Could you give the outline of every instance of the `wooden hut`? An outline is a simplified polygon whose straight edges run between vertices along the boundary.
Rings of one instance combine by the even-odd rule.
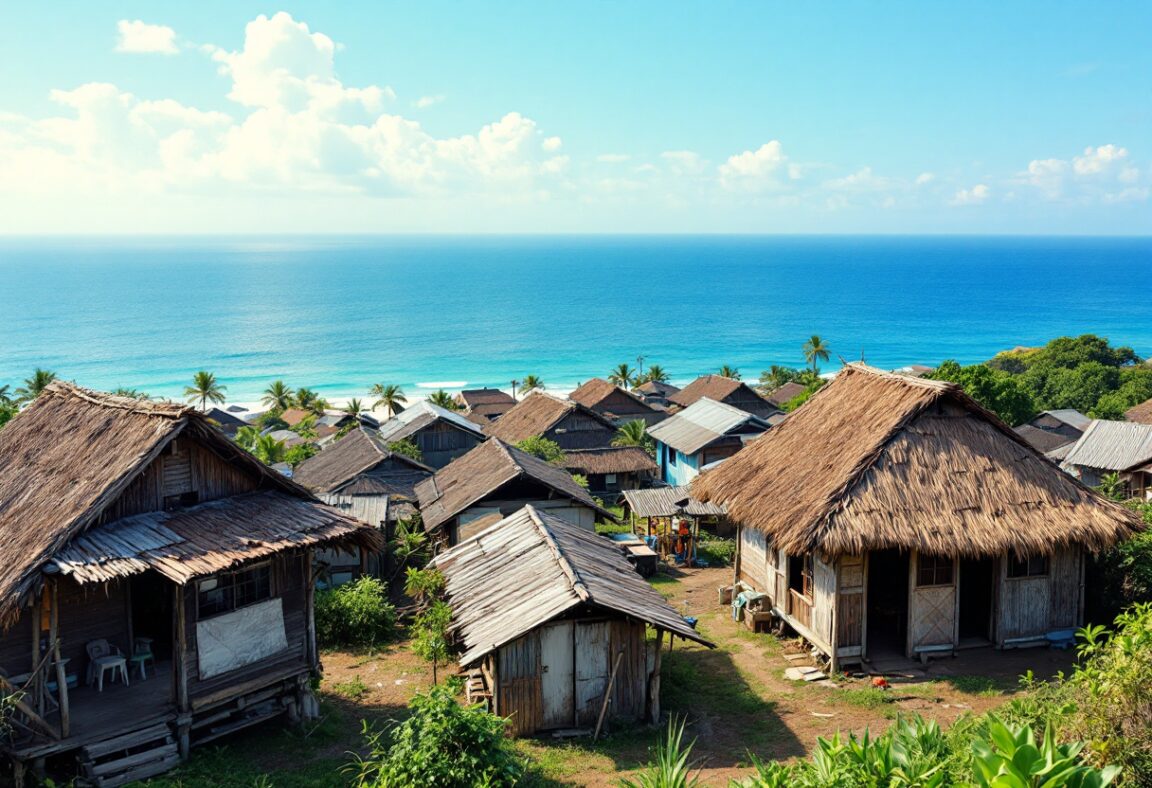
[[[528,506],[437,557],[432,564],[445,576],[448,602],[453,612],[452,631],[462,651],[459,662],[464,669],[478,667],[488,690],[494,713],[510,718],[516,736],[560,729],[596,729],[604,719],[658,721],[661,657],[664,635],[688,639],[710,646],[630,565],[610,541],[544,510]],[[649,642],[645,630],[654,627],[657,637]]]
[[[646,449],[639,446],[621,446],[567,451],[562,464],[570,473],[583,475],[587,480],[589,492],[598,497],[614,497],[624,490],[636,489],[652,480],[658,471],[658,466]]]
[[[593,378],[580,386],[569,395],[569,399],[604,416],[617,425],[634,420],[639,420],[650,426],[668,417],[666,411],[652,407],[636,394],[601,378]]]
[[[497,420],[505,413],[515,407],[517,400],[507,393],[499,389],[485,388],[460,391],[455,398],[456,403],[462,408],[464,413],[478,423],[483,423]]]
[[[852,364],[777,427],[719,467],[702,475],[691,485],[695,498],[723,504],[739,529],[736,581],[769,596],[775,612],[838,665],[890,653],[925,656],[974,645],[1005,647],[1043,642],[1082,623],[1085,552],[1105,549],[1141,526],[1133,512],[1106,500],[1060,470],[954,384],[919,379]]]
[[[681,390],[677,387],[668,383],[657,381],[648,381],[636,387],[633,392],[642,399],[650,406],[663,410],[667,410],[671,403],[669,397]]]
[[[738,380],[717,375],[705,375],[698,378],[681,390],[669,396],[669,401],[677,408],[686,408],[703,398],[726,404],[765,419],[769,419],[779,413],[779,408],[746,383]]]
[[[702,398],[652,428],[649,433],[656,443],[656,460],[659,464],[661,477],[667,484],[678,486],[688,484],[708,465],[727,459],[737,453],[748,441],[756,438],[770,428],[773,422],[733,406],[706,398]],[[778,418],[772,420],[778,423],[784,415],[779,411],[773,411]]]
[[[423,463],[436,469],[442,468],[455,459],[464,455],[486,439],[481,426],[458,413],[433,404],[426,400],[421,400],[403,410],[380,426],[380,437],[385,445],[404,440],[412,441],[421,452]]]
[[[600,505],[564,470],[494,438],[416,486],[424,528],[438,543],[451,545],[463,540],[530,503],[592,531],[597,517],[615,522],[614,516]]]
[[[313,617],[312,552],[338,543],[369,548],[382,544],[378,532],[315,500],[306,490],[267,468],[223,436],[202,413],[183,406],[110,396],[56,381],[0,432],[0,662],[6,691],[22,690],[12,736],[1,746],[22,780],[26,763],[40,769],[46,759],[70,756],[90,785],[116,785],[169,769],[193,745],[210,741],[276,715],[308,716],[316,712],[308,681],[318,666]]]
[[[1146,424],[1152,424],[1152,399],[1147,400],[1132,407],[1125,412],[1125,417],[1128,421]]]
[[[1152,425],[1138,423],[1099,420],[1091,422],[1080,438],[1068,449],[1063,458],[1062,467],[1089,486],[1098,486],[1106,475],[1115,473],[1120,481],[1122,493],[1127,497],[1152,500]]]

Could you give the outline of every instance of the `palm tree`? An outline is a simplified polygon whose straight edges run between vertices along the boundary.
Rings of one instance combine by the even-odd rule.
[[[649,366],[648,372],[643,377],[643,382],[653,382],[666,383],[668,379],[668,375],[664,369],[658,364],[654,364]]]
[[[248,451],[253,451],[258,441],[261,436],[258,428],[251,425],[246,425],[238,429],[233,440],[241,447]]]
[[[634,381],[636,373],[627,363],[621,363],[614,368],[608,377],[609,382],[622,387],[631,387]]]
[[[521,384],[521,389],[522,393],[526,393],[536,389],[544,390],[545,386],[543,382],[538,376],[530,374],[525,376]]]
[[[146,400],[150,399],[149,395],[134,388],[126,387],[118,387],[111,392],[113,395],[140,400]]]
[[[360,399],[356,398],[351,398],[341,411],[344,413],[355,416],[359,416],[364,409]]]
[[[818,362],[823,361],[829,361],[830,355],[828,347],[818,335],[812,335],[803,347],[803,354],[810,365],[814,374],[819,374]]]
[[[655,441],[647,434],[647,425],[641,418],[626,422],[619,427],[612,441],[612,445],[621,447],[628,446],[637,446],[643,448],[651,454],[655,453]]]
[[[408,401],[399,385],[378,383],[371,388],[370,395],[377,398],[374,407],[378,407],[382,405],[386,407],[389,419]]]
[[[322,415],[329,403],[322,397],[312,390],[307,388],[299,388],[295,394],[294,403],[298,408],[311,412],[317,415]]]
[[[10,393],[10,385],[6,385],[0,386],[0,407],[7,407],[15,403]]]
[[[34,399],[51,383],[56,379],[56,373],[37,367],[31,377],[24,380],[24,385],[15,390],[17,404],[24,404]]]
[[[286,447],[284,442],[277,440],[270,435],[260,435],[257,439],[252,449],[252,453],[261,461],[268,465],[273,465],[280,462],[283,462],[286,454]]]
[[[457,410],[459,406],[451,395],[443,389],[439,389],[431,394],[427,400],[432,404],[450,410]]]
[[[721,366],[718,372],[719,376],[732,379],[733,380],[740,380],[740,373],[738,369],[730,365],[726,364]]]
[[[219,384],[214,374],[204,370],[194,373],[192,385],[185,388],[184,395],[190,403],[200,402],[200,410],[206,410],[207,403],[220,404],[224,403],[226,386]]]
[[[520,384],[520,380],[514,379],[509,383],[511,383],[512,393],[512,399],[516,399],[517,389]]]
[[[285,384],[283,380],[276,380],[265,389],[261,402],[270,409],[282,412],[292,407],[295,395],[292,389]]]

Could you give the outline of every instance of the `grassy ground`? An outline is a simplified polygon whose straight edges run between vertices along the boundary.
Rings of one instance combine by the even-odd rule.
[[[805,756],[815,745],[816,737],[885,726],[900,713],[917,713],[948,724],[964,713],[982,711],[1003,702],[1014,691],[1017,676],[1032,667],[1040,677],[1068,667],[1069,656],[1065,652],[1023,651],[994,654],[983,652],[934,664],[927,677],[896,683],[887,691],[872,688],[869,679],[838,680],[838,688],[785,680],[787,643],[768,635],[752,633],[731,621],[728,608],[717,605],[716,587],[730,581],[730,569],[699,569],[658,576],[652,582],[679,612],[698,618],[700,632],[717,645],[715,649],[679,642],[663,658],[662,705],[667,714],[685,719],[707,784],[721,785],[749,773],[751,758],[786,759]],[[195,751],[185,766],[148,785],[166,787],[347,785],[352,776],[340,769],[353,762],[362,741],[362,724],[379,726],[403,717],[410,696],[431,684],[431,670],[399,644],[381,653],[332,652],[324,654],[325,676],[320,688],[322,718],[300,730],[267,725],[229,739],[227,744]],[[611,785],[646,762],[662,730],[615,727],[601,741],[534,739],[519,741],[516,746],[534,764],[526,785]]]

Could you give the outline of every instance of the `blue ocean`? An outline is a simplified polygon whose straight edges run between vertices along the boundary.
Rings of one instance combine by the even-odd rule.
[[[215,371],[232,401],[252,401],[273,378],[311,387],[332,398],[363,395],[375,381],[399,383],[412,395],[433,388],[498,386],[534,373],[550,388],[567,389],[622,362],[659,363],[679,382],[729,363],[751,379],[771,364],[802,366],[801,344],[818,333],[836,356],[891,368],[913,363],[978,362],[1005,348],[1042,343],[1055,336],[1093,332],[1152,356],[1152,238],[922,237],[590,237],[488,237],[0,239],[0,383],[17,384],[39,365],[92,388],[133,387],[155,396],[179,397],[195,369]]]

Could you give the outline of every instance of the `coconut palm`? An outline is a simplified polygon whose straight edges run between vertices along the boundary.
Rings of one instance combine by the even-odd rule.
[[[512,398],[514,399],[516,398],[517,390],[520,385],[520,380],[514,379],[510,382],[512,391]]]
[[[668,375],[664,369],[658,364],[654,364],[649,366],[648,372],[643,377],[642,381],[637,382],[653,382],[666,383],[668,380]]]
[[[719,376],[736,380],[740,380],[740,373],[737,368],[727,364],[721,366],[718,372]]]
[[[632,386],[636,376],[636,371],[625,363],[621,363],[615,367],[608,376],[608,381],[616,385],[627,388]]]
[[[823,361],[828,361],[830,357],[830,353],[828,347],[818,335],[812,335],[803,347],[803,353],[814,374],[819,374],[818,362]]]
[[[536,389],[544,390],[545,386],[544,383],[538,376],[530,374],[525,376],[521,384],[521,389],[522,393],[526,393]]]
[[[455,401],[451,394],[443,389],[439,389],[431,394],[427,400],[432,404],[450,410],[457,410],[459,406]]]
[[[251,425],[246,425],[238,429],[233,440],[241,447],[248,451],[253,451],[258,441],[261,436],[258,428]]]
[[[260,435],[257,439],[251,451],[258,459],[268,465],[273,465],[284,461],[287,450],[284,442],[277,440],[270,435]]]
[[[194,373],[192,385],[185,388],[184,393],[187,400],[191,403],[199,402],[200,410],[206,410],[207,403],[222,404],[225,400],[226,386],[219,384],[214,374],[204,370]]]
[[[24,404],[34,399],[51,383],[56,379],[56,373],[37,367],[31,377],[24,380],[24,385],[15,390],[17,404]]]
[[[301,388],[296,391],[294,399],[294,406],[321,416],[329,403],[322,397],[313,390],[306,388]]]
[[[149,395],[134,388],[126,387],[118,387],[111,392],[113,395],[140,400],[146,400],[150,399]]]
[[[10,385],[6,385],[0,386],[0,407],[5,407],[13,405],[14,401],[12,396],[10,393]]]
[[[619,427],[612,441],[612,446],[639,446],[654,455],[655,445],[654,440],[647,434],[647,424],[642,420],[638,419],[626,422]]]
[[[354,416],[359,416],[364,410],[361,400],[357,398],[351,398],[342,409],[342,412]]]
[[[295,394],[291,388],[285,384],[283,380],[276,380],[266,388],[260,402],[271,409],[282,412],[293,406]]]
[[[389,419],[402,409],[402,405],[406,404],[407,400],[402,390],[398,385],[378,383],[371,388],[370,395],[376,398],[374,407],[384,406],[387,410]]]

